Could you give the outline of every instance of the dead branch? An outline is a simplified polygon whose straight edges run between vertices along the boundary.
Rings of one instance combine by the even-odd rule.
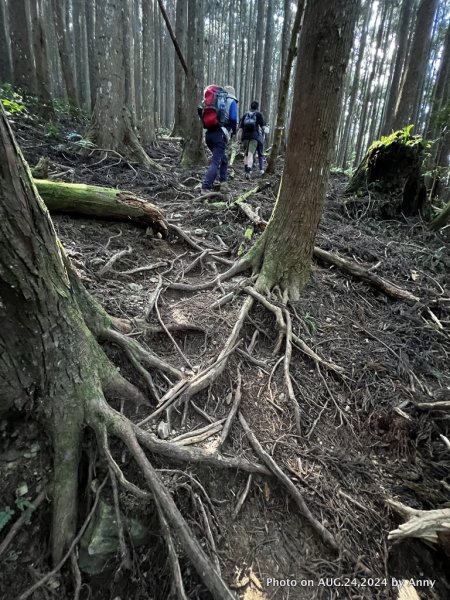
[[[429,410],[448,411],[450,408],[450,400],[443,400],[445,401],[427,402],[419,402],[415,403],[416,407],[423,410]]]
[[[292,326],[289,312],[286,308],[284,311],[284,318],[286,325],[286,333],[285,337],[286,341],[286,346],[284,362],[284,372],[285,380],[288,391],[288,395],[294,411],[297,433],[301,437],[300,412],[298,402],[293,389],[290,372],[290,365],[292,354]]]
[[[320,536],[323,542],[335,551],[339,552],[339,546],[330,532],[313,516],[301,494],[294,484],[280,468],[274,460],[264,449],[248,425],[243,415],[239,411],[239,419],[242,426],[251,445],[258,456],[267,466],[275,477],[280,481],[297,504],[301,513],[311,526]]]
[[[335,266],[347,273],[358,279],[363,280],[392,298],[415,303],[421,301],[418,297],[407,291],[360,266],[341,257],[336,254],[325,251],[318,247],[314,247],[314,257],[322,261]]]
[[[393,508],[398,513],[407,520],[396,529],[389,532],[388,540],[400,540],[411,537],[421,539],[430,543],[435,544],[439,544],[439,534],[443,532],[446,536],[450,535],[450,508],[424,511],[411,508],[399,502],[392,500],[387,500],[387,504]]]
[[[118,260],[124,256],[132,254],[133,251],[131,247],[126,248],[128,249],[124,249],[114,254],[100,270],[99,268],[98,275],[102,277],[111,270],[113,266]]]
[[[241,495],[240,496],[235,508],[233,512],[233,519],[236,519],[241,509],[244,504],[249,492],[252,481],[253,476],[250,474],[247,479],[247,481],[244,489]]]
[[[240,366],[239,364],[237,378],[237,383],[233,403],[229,414],[224,425],[217,449],[220,450],[225,442],[226,440],[235,417],[239,408],[242,396],[241,390],[242,380]]]

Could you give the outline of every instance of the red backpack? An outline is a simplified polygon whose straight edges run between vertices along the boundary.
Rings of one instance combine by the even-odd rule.
[[[204,89],[204,98],[202,103],[201,118],[204,128],[209,129],[213,129],[219,127],[227,127],[229,119],[228,110],[228,95],[225,89],[219,86],[211,85]]]

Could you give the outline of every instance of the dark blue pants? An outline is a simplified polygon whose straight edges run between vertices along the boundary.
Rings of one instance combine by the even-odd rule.
[[[207,189],[211,189],[219,171],[219,181],[224,182],[227,180],[227,176],[228,158],[226,153],[227,143],[227,138],[221,129],[217,130],[210,130],[206,131],[205,138],[206,143],[212,154],[211,162],[203,180],[203,188]]]

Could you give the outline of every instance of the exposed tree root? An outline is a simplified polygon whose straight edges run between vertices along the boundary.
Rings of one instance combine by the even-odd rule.
[[[318,533],[325,544],[332,549],[337,552],[339,551],[339,546],[330,532],[320,523],[315,518],[310,511],[298,489],[276,463],[272,457],[265,451],[251,430],[242,414],[239,412],[239,419],[242,426],[251,445],[257,454],[275,476],[280,481],[297,504],[302,514],[316,532]]]

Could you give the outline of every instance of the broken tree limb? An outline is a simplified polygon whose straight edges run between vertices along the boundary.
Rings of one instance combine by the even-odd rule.
[[[116,189],[90,185],[58,182],[35,179],[34,182],[40,195],[50,212],[90,216],[98,218],[132,222],[137,225],[149,227],[163,236],[167,235],[168,225],[162,212],[158,207],[136,196],[132,193]]]
[[[261,460],[263,461],[272,473],[283,485],[287,490],[289,494],[295,501],[301,513],[311,526],[320,536],[323,542],[335,551],[339,552],[339,547],[333,535],[313,516],[306,503],[302,495],[294,484],[289,478],[281,469],[270,455],[264,449],[250,428],[241,412],[239,412],[239,420],[252,447]]]
[[[449,536],[450,534],[450,508],[439,509],[435,510],[420,510],[414,509],[396,501],[391,500],[387,500],[387,504],[396,512],[406,519],[406,522],[402,524],[396,529],[391,531],[388,536],[388,540],[399,540],[407,538],[417,538],[435,544],[439,544],[439,534]]]
[[[420,302],[419,298],[408,291],[403,289],[360,266],[341,257],[336,254],[325,251],[316,246],[313,253],[315,258],[334,266],[358,279],[363,280],[392,298],[412,302]]]

